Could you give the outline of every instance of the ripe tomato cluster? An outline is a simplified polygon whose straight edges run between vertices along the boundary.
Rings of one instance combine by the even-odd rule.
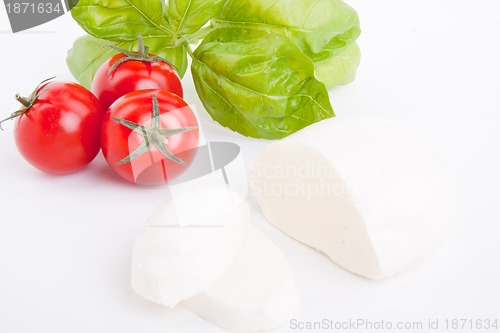
[[[119,53],[106,61],[97,71],[90,91],[77,83],[44,80],[27,99],[16,94],[16,98],[22,105],[21,109],[13,113],[8,119],[17,118],[14,132],[16,145],[22,156],[32,165],[42,171],[53,174],[67,174],[81,169],[90,163],[101,150],[109,166],[119,175],[131,182],[152,185],[164,183],[182,173],[194,159],[199,142],[198,122],[194,113],[184,100],[181,82],[175,68],[164,59],[149,53],[139,36],[139,52],[132,52],[116,48]]]

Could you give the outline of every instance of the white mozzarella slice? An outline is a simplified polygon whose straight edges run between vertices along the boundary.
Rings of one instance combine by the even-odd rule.
[[[245,238],[238,254],[233,263],[222,277],[207,291],[183,302],[184,306],[201,317],[231,332],[256,332],[265,331],[279,327],[289,322],[298,309],[299,298],[292,272],[282,252],[267,238],[259,231],[248,225]]]
[[[237,194],[225,186],[210,186],[196,189],[184,194],[175,196],[156,210],[137,238],[133,249],[131,279],[133,289],[144,298],[172,308],[179,302],[206,290],[218,281],[231,264],[238,252],[244,238],[245,226],[250,221],[250,210],[247,203]]]
[[[387,277],[408,269],[435,249],[449,229],[453,215],[451,201],[453,195],[441,166],[431,151],[419,138],[395,123],[373,117],[338,117],[323,121],[279,142],[270,144],[256,161],[251,171],[251,186],[266,218],[277,227],[295,239],[323,252],[341,266],[352,272],[371,278]]]

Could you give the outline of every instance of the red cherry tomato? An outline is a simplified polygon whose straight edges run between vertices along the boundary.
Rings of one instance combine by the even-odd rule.
[[[107,110],[112,103],[120,97],[130,92],[149,89],[156,89],[170,91],[183,98],[183,91],[180,78],[174,67],[163,59],[154,55],[147,53],[147,49],[140,38],[139,48],[139,52],[135,53],[117,48],[121,53],[112,57],[102,64],[97,71],[93,80],[91,90],[99,100],[104,110]]]
[[[104,157],[113,170],[128,181],[140,184],[155,185],[164,183],[182,173],[194,159],[199,140],[198,123],[195,115],[189,106],[177,95],[167,91],[157,90],[143,90],[126,94],[113,103],[103,118],[101,129],[101,144]]]
[[[37,88],[28,99],[17,96],[15,97],[24,105],[22,109],[14,113],[9,119],[17,117],[14,133],[17,147],[22,156],[32,165],[42,171],[52,174],[65,174],[79,170],[91,162],[99,152],[100,148],[99,134],[102,112],[97,98],[88,90],[79,84],[63,82],[52,81]]]

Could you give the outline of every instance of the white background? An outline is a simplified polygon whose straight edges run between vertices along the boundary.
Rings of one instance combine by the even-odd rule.
[[[398,121],[420,133],[443,158],[456,187],[457,199],[457,219],[451,234],[436,253],[417,267],[391,279],[373,281],[357,277],[339,268],[324,256],[288,238],[265,222],[253,201],[254,223],[284,251],[296,276],[302,299],[302,309],[296,318],[301,321],[317,321],[326,318],[338,321],[361,318],[377,321],[421,321],[425,323],[430,319],[473,318],[500,318],[500,213],[500,2],[495,0],[462,1],[452,0],[433,1],[429,0],[409,1],[385,0],[373,1],[351,0],[361,18],[363,33],[359,40],[363,56],[357,80],[349,86],[331,90],[331,100],[338,115],[377,115]],[[130,256],[134,238],[150,214],[167,197],[164,187],[144,188],[127,184],[111,174],[101,155],[82,172],[62,177],[48,176],[32,168],[17,153],[13,138],[13,122],[7,122],[0,136],[0,332],[208,332],[222,332],[217,328],[180,308],[170,311],[142,300],[129,287]],[[62,80],[73,80],[65,64],[66,53],[75,38],[83,33],[68,15],[26,32],[11,34],[3,5],[0,9],[0,71],[1,75],[0,116],[4,118],[18,108],[12,96],[17,92],[27,94],[43,79],[56,75]],[[194,90],[189,73],[184,79],[185,99],[199,110],[208,139],[237,142],[241,146],[248,166],[267,142],[242,137],[223,130],[207,116]],[[285,327],[282,332],[293,331]]]

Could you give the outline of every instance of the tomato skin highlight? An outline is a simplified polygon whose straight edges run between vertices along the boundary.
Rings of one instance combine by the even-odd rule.
[[[109,59],[101,65],[97,71],[93,80],[91,90],[101,103],[104,110],[108,109],[114,101],[126,94],[134,91],[152,89],[166,90],[178,95],[179,97],[183,98],[183,89],[181,84],[181,80],[174,67],[166,62],[162,61],[146,62],[135,60],[126,61],[120,64],[108,75],[108,72],[114,63],[127,56],[123,54],[117,54]]]
[[[36,168],[46,173],[58,175],[71,173],[80,170],[92,161],[100,150],[99,130],[103,113],[98,100],[91,92],[82,86],[75,83],[52,81],[40,87],[37,92],[43,91],[31,108],[17,118],[14,133],[17,148],[26,161]]]
[[[110,167],[118,174],[130,182],[143,185],[157,185],[164,184],[185,171],[196,155],[196,149],[199,143],[199,133],[197,129],[169,136],[166,146],[173,155],[183,160],[187,165],[179,164],[165,156],[157,149],[153,147],[139,157],[127,163],[117,164],[129,155],[144,141],[144,137],[138,134],[114,120],[113,117],[149,127],[152,123],[153,107],[152,95],[155,95],[159,105],[161,126],[166,129],[175,129],[198,126],[197,118],[194,113],[184,100],[174,93],[162,90],[142,90],[129,93],[116,100],[104,115],[101,126],[101,142],[102,152]]]

